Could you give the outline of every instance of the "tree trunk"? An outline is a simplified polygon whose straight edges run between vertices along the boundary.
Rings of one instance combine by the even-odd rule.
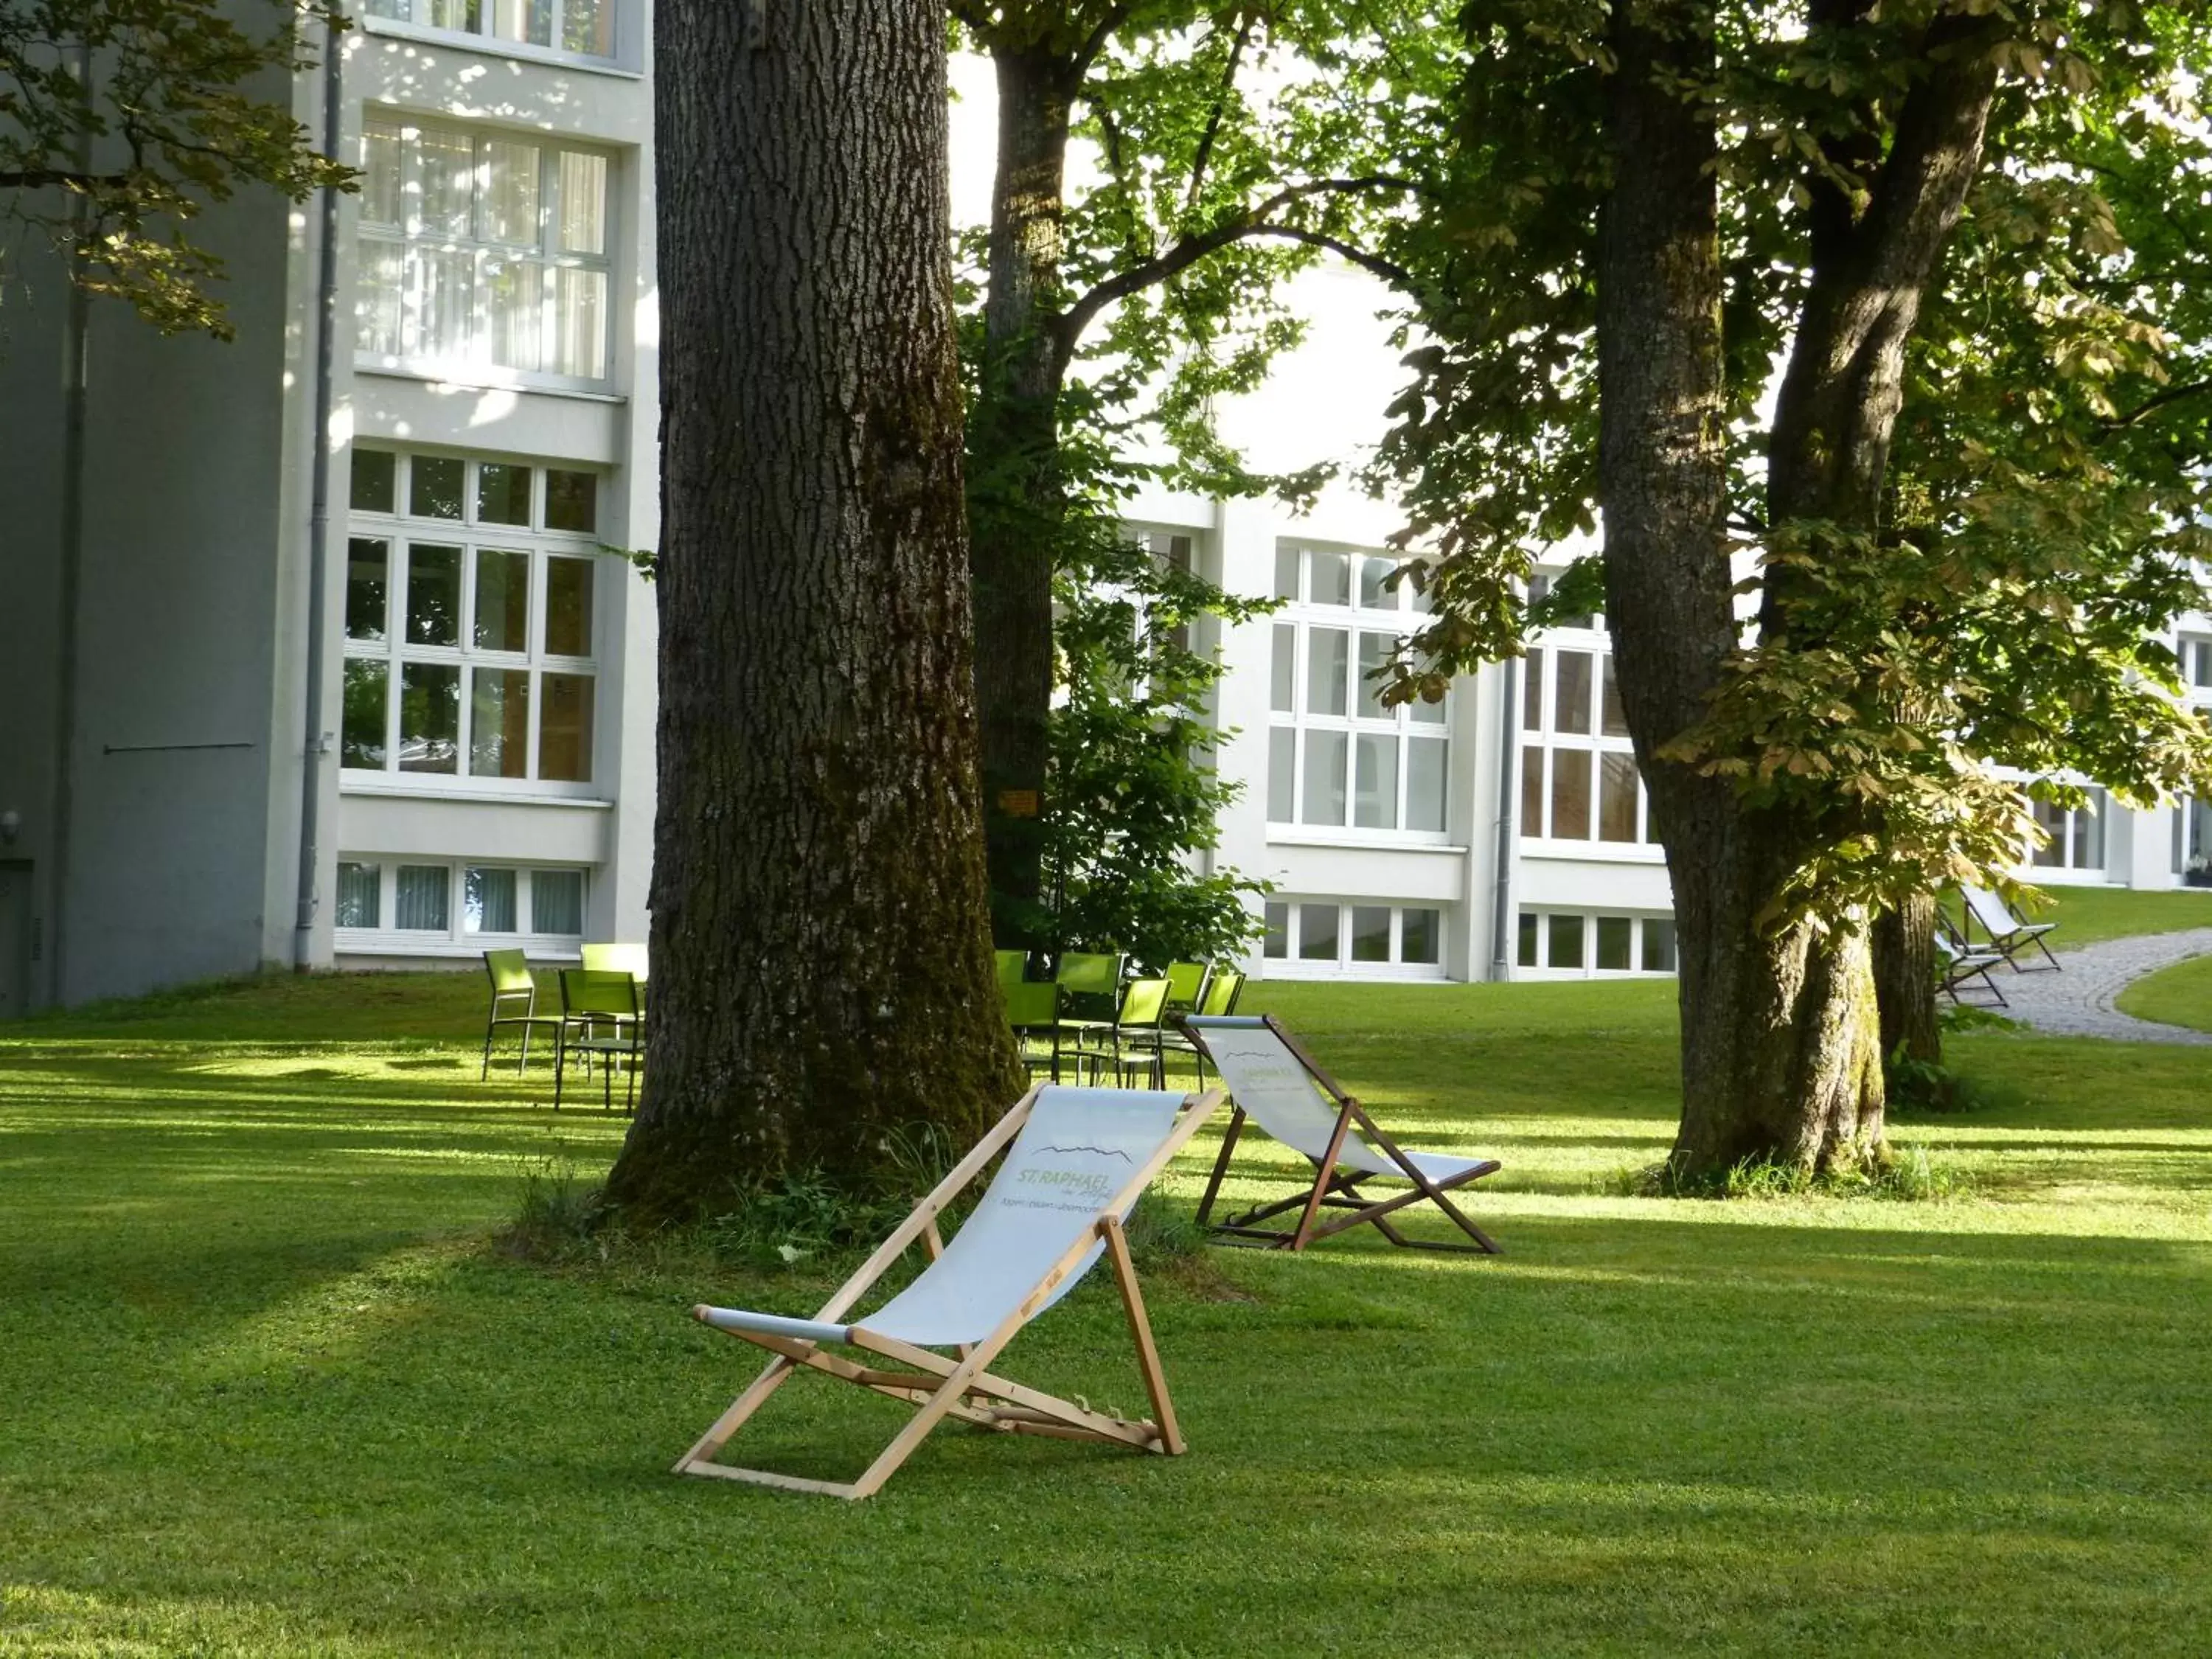
[[[1836,155],[1871,179],[1875,188],[1863,207],[1820,168],[1808,170],[1814,276],[1778,401],[1769,447],[1768,518],[1773,526],[1806,520],[1869,535],[1881,532],[1888,456],[1905,397],[1906,347],[1979,165],[1996,76],[1988,51],[1972,49],[1988,24],[1968,13],[1937,16],[1922,43],[1927,69],[1899,109],[1886,155],[1869,129]],[[1933,956],[1934,897],[1924,890],[1913,893],[1876,922],[1872,940],[1880,1008],[1880,1054],[1940,1061]],[[1790,572],[1775,569],[1768,576],[1761,624],[1770,642],[1783,636]],[[1822,0],[1815,21],[1857,21],[1871,9],[1865,0]]]
[[[1863,927],[1771,928],[1765,914],[1805,848],[1804,829],[1784,816],[1747,807],[1727,780],[1699,776],[1656,752],[1698,719],[1736,643],[1726,536],[1726,456],[1716,135],[1708,112],[1679,89],[1711,76],[1713,52],[1711,6],[1692,0],[1617,4],[1607,116],[1614,166],[1599,254],[1600,464],[1608,605],[1625,704],[1673,881],[1680,951],[1684,1113],[1671,1161],[1680,1175],[1703,1176],[1750,1158],[1814,1168],[1861,1155],[1881,1139],[1882,1102],[1872,978]]]
[[[1938,1021],[1934,939],[1936,925],[1936,904],[1933,895],[1921,890],[1908,896],[1877,921],[1873,933],[1874,965],[1879,1000],[1881,1053],[1886,1061],[1902,1050],[1906,1059],[1927,1064],[1940,1064],[1942,1056]]]
[[[885,1174],[885,1132],[927,1121],[964,1139],[1013,1098],[1021,1080],[989,962],[979,809],[958,391],[950,287],[943,9],[927,0],[828,0],[771,9],[766,44],[747,42],[748,9],[718,0],[661,0],[656,21],[663,386],[659,800],[652,897],[653,1002],[642,1103],[606,1189],[629,1225],[649,1225],[725,1209],[760,1180],[817,1165],[847,1186],[867,1187]]]
[[[994,54],[999,97],[999,126],[979,399],[970,429],[971,551],[985,823],[995,934],[1004,945],[1037,947],[1051,943],[1042,890],[1041,816],[1047,775],[1053,665],[1052,580],[1066,507],[1058,462],[1058,402],[1065,364],[1058,337],[1064,179],[1073,84],[1079,71],[1069,56],[1039,46],[998,48]]]

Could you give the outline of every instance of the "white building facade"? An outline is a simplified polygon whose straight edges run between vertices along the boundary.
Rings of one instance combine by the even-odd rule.
[[[653,812],[655,638],[652,588],[616,550],[656,545],[657,376],[649,16],[641,0],[371,0],[343,44],[339,153],[364,176],[337,212],[333,370],[327,423],[317,421],[319,225],[313,208],[246,198],[210,211],[199,232],[228,262],[236,343],[165,338],[103,303],[78,342],[52,270],[37,268],[0,352],[0,1016],[289,963],[356,967],[465,961],[501,945],[557,962],[590,939],[644,938]],[[1667,883],[1613,691],[1602,618],[1538,639],[1528,659],[1459,681],[1442,705],[1382,709],[1363,676],[1417,620],[1409,588],[1388,585],[1389,509],[1339,491],[1303,520],[1259,503],[1154,494],[1132,503],[1131,529],[1175,541],[1224,586],[1283,601],[1273,616],[1221,630],[1220,766],[1244,786],[1210,858],[1274,884],[1250,968],[1262,976],[1431,980],[1668,974],[1674,963]],[[2036,878],[2151,887],[2212,884],[2212,807],[2057,815]],[[2196,617],[2181,635],[2192,680],[2212,699],[2212,623]],[[1340,273],[1317,289],[1321,313],[1372,312],[1372,295]],[[310,615],[317,468],[328,491],[322,607]],[[1309,351],[1285,376],[1332,388],[1344,368]],[[321,131],[323,76],[295,84],[298,118]],[[1379,384],[1395,373],[1369,333],[1361,371]]]

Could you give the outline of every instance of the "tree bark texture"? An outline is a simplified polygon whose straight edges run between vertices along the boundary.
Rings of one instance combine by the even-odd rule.
[[[1059,330],[1065,168],[1072,101],[1083,67],[1073,52],[1038,43],[994,50],[999,118],[980,395],[970,432],[971,549],[986,833],[996,936],[1007,946],[1046,946],[1041,809],[1046,784],[1053,666],[1052,580],[1066,504],[1059,467],[1059,399],[1066,360]]]
[[[1902,1052],[1908,1060],[1928,1064],[1941,1063],[1941,1032],[1937,1015],[1934,941],[1936,925],[1936,906],[1934,896],[1924,891],[1910,894],[1877,920],[1872,938],[1880,1018],[1880,1049],[1885,1061]]]
[[[655,19],[663,381],[659,794],[652,899],[652,1004],[642,1102],[607,1191],[629,1225],[651,1224],[723,1210],[757,1182],[814,1165],[856,1187],[885,1174],[885,1132],[928,1121],[965,1140],[1012,1100],[1021,1084],[989,957],[978,787],[958,384],[950,286],[943,10],[930,0],[817,0],[771,8],[766,42],[747,41],[748,9],[720,0],[661,0]]]
[[[1679,90],[1711,75],[1712,9],[1694,0],[1626,0],[1613,12],[1615,54],[1607,115],[1614,167],[1599,251],[1600,462],[1608,605],[1625,704],[1672,879],[1678,933],[1683,1114],[1671,1161],[1679,1175],[1705,1176],[1750,1158],[1814,1168],[1859,1155],[1880,1141],[1883,1101],[1869,947],[1863,927],[1771,926],[1766,911],[1796,865],[1804,832],[1782,815],[1747,806],[1730,783],[1657,758],[1656,751],[1699,720],[1737,641],[1727,544],[1721,256],[1714,127],[1709,112]]]

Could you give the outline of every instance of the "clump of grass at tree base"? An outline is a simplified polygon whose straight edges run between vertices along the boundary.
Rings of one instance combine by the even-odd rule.
[[[1881,1157],[1810,1170],[1799,1165],[1754,1158],[1744,1158],[1716,1175],[1684,1176],[1671,1161],[1619,1171],[1601,1188],[1616,1196],[1663,1199],[1752,1200],[1826,1199],[1924,1202],[1964,1197],[1977,1189],[1973,1177],[1966,1172],[1935,1159],[1927,1147],[1914,1145]]]
[[[918,1121],[886,1133],[879,1142],[878,1181],[866,1191],[835,1182],[817,1166],[793,1170],[732,1193],[726,1206],[686,1227],[661,1229],[642,1237],[622,1227],[620,1216],[605,1204],[599,1183],[586,1180],[571,1161],[538,1160],[523,1171],[514,1217],[501,1237],[508,1250],[522,1257],[568,1266],[635,1260],[641,1254],[663,1262],[688,1258],[765,1271],[816,1266],[866,1252],[907,1216],[920,1197],[934,1188],[958,1159],[940,1126]],[[945,1212],[947,1225],[956,1222],[969,1200],[963,1194]]]
[[[534,1159],[521,1173],[514,1216],[501,1235],[503,1248],[520,1258],[566,1267],[653,1261],[665,1267],[686,1259],[761,1272],[836,1270],[856,1262],[904,1221],[921,1196],[934,1188],[957,1160],[943,1130],[934,1124],[915,1123],[884,1137],[884,1178],[876,1190],[856,1194],[812,1167],[762,1182],[735,1196],[729,1207],[687,1228],[668,1229],[642,1238],[624,1231],[603,1202],[601,1188],[569,1158]],[[1168,1269],[1200,1257],[1205,1237],[1188,1208],[1152,1190],[1139,1196],[1125,1229],[1133,1256],[1141,1269]],[[940,1212],[945,1230],[955,1230],[989,1178],[988,1170]]]

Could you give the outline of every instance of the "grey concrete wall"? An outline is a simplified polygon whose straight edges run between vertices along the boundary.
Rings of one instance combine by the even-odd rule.
[[[76,617],[76,736],[67,758],[74,799],[65,890],[51,890],[54,836],[53,721],[63,629],[54,597],[64,483],[60,358],[67,301],[58,283],[43,282],[13,310],[0,383],[0,514],[8,540],[0,584],[0,685],[10,713],[0,738],[0,797],[21,793],[25,830],[14,853],[40,865],[41,968],[61,960],[60,1000],[69,1002],[255,968],[263,958],[270,849],[271,696],[287,328],[288,204],[264,191],[247,191],[196,221],[195,237],[224,259],[234,343],[160,336],[118,301],[97,301],[89,309],[81,602]],[[276,77],[262,92],[283,98],[286,83]]]
[[[11,252],[5,288],[0,288],[0,815],[13,813],[20,822],[13,845],[0,845],[0,859],[23,860],[31,865],[31,939],[27,946],[31,1005],[46,1000],[46,927],[54,855],[53,758],[59,564],[63,412],[63,308],[57,264],[34,247],[21,243]]]

